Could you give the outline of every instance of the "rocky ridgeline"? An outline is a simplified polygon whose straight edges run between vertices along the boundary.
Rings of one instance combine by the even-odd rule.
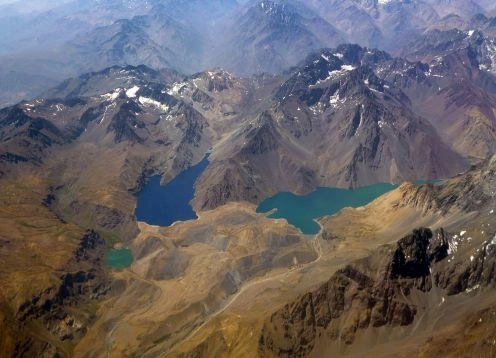
[[[447,264],[450,236],[444,230],[440,229],[433,232],[429,229],[421,228],[398,241],[395,246],[387,245],[376,250],[371,256],[357,261],[336,272],[329,281],[316,290],[308,293],[274,313],[265,323],[259,341],[259,350],[274,353],[278,356],[299,357],[308,355],[316,346],[318,339],[324,335],[334,341],[339,341],[347,345],[352,344],[360,331],[371,328],[408,326],[413,323],[421,305],[415,292],[426,294],[435,287],[445,289],[448,295],[458,294],[470,288],[494,284],[496,261],[494,254],[495,246],[487,242],[476,258],[462,262]]]
[[[74,252],[72,257],[61,271],[58,281],[55,285],[47,288],[20,306],[16,315],[18,322],[18,342],[15,348],[14,356],[29,356],[33,354],[41,356],[58,356],[60,352],[60,342],[76,340],[86,333],[88,325],[94,317],[94,312],[86,312],[84,306],[102,298],[107,294],[110,288],[110,284],[105,274],[104,263],[105,241],[95,232],[91,230],[85,233]],[[45,334],[43,339],[39,340],[35,331],[37,326],[44,327]]]
[[[496,190],[496,154],[494,156],[471,168],[471,170],[463,174],[451,179],[442,185],[436,185],[430,184],[418,186],[412,183],[404,183],[399,188],[401,195],[401,199],[394,204],[395,207],[412,207],[418,209],[425,215],[432,214],[438,212],[445,214],[450,210],[462,210],[466,212],[479,211],[483,208],[488,208],[494,201]]]

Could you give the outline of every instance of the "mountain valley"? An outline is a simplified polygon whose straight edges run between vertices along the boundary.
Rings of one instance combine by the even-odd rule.
[[[268,0],[159,1],[155,0],[46,0],[30,7],[0,2],[0,29],[11,32],[0,37],[0,103],[0,357],[268,357],[492,357],[496,355],[496,280],[496,51],[493,25],[496,8],[490,1]],[[316,234],[309,234],[259,208],[263,201],[283,192],[303,196],[327,188],[354,190],[371,185],[388,187],[357,205],[315,218]],[[202,167],[190,182],[177,185],[178,197],[188,191],[193,218],[161,226],[138,219],[139,194],[155,179],[165,187],[200,162]],[[108,252],[123,250],[133,258],[123,265],[110,265]],[[311,200],[298,210],[310,212]],[[63,34],[52,39],[55,28]]]

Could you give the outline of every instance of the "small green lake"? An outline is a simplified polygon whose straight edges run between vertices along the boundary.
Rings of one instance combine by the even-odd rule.
[[[257,208],[257,212],[261,213],[265,213],[276,210],[268,216],[271,218],[284,218],[291,224],[298,228],[305,234],[316,234],[320,231],[320,227],[315,220],[320,217],[334,214],[346,207],[357,207],[364,206],[385,193],[395,189],[398,185],[384,183],[380,183],[369,186],[353,189],[342,189],[321,187],[307,195],[300,196],[287,192],[282,192],[263,201]]]
[[[109,267],[118,269],[122,269],[131,266],[133,259],[132,255],[131,250],[127,249],[112,249],[107,251],[106,256],[106,263]]]

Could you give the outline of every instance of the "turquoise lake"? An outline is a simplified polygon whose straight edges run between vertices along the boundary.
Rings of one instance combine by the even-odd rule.
[[[121,269],[131,266],[133,259],[132,252],[128,249],[113,249],[107,251],[106,256],[106,262],[107,266],[114,268]]]
[[[275,211],[268,216],[271,218],[284,218],[291,224],[298,228],[305,234],[316,234],[320,231],[320,227],[315,220],[320,217],[334,214],[346,207],[357,207],[364,206],[383,194],[396,188],[396,185],[385,183],[380,183],[375,185],[354,189],[347,189],[329,188],[321,187],[307,195],[300,196],[287,192],[282,192],[263,201],[257,208],[257,212],[262,213],[270,212],[275,209]]]
[[[171,181],[165,185],[160,185],[161,175],[154,176],[145,184],[143,188],[137,195],[137,206],[135,212],[137,220],[145,222],[151,225],[168,226],[177,221],[183,221],[197,218],[196,214],[191,207],[190,203],[194,196],[194,185],[197,179],[203,172],[208,164],[208,157],[205,157],[202,161],[182,172]]]

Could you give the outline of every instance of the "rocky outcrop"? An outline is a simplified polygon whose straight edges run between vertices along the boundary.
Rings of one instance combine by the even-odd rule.
[[[244,167],[234,160],[230,160],[225,162],[213,162],[196,185],[197,192],[196,205],[199,210],[212,209],[228,202],[246,200],[253,202],[258,202],[263,197],[261,191],[257,189],[255,181],[252,175],[246,175],[250,172],[250,168]]]
[[[496,282],[496,235],[494,239],[486,243],[467,260],[459,264],[450,265],[447,270],[436,272],[433,275],[436,285],[446,290],[448,295],[455,295],[464,292],[470,292],[476,290],[481,287],[490,286],[494,286]]]
[[[28,160],[26,157],[12,153],[8,152],[6,152],[1,154],[0,155],[0,161],[12,163],[16,164],[24,162],[27,162]]]
[[[30,117],[20,108],[20,104],[12,107],[8,107],[0,110],[0,142],[1,146],[0,153],[0,162],[14,163],[15,164],[30,161],[39,164],[43,162],[43,157],[42,153],[48,148],[55,144],[62,144],[68,141],[63,132],[57,126],[47,119],[40,117]]]
[[[470,171],[446,181],[443,185],[428,184],[419,186],[412,183],[404,183],[399,188],[402,197],[392,205],[395,207],[412,207],[418,209],[425,215],[437,212],[445,213],[452,209],[456,209],[468,212],[475,212],[479,210],[483,207],[488,207],[494,199],[494,194],[496,191],[496,155],[473,167]]]
[[[279,134],[275,126],[272,116],[268,113],[264,112],[257,118],[256,123],[252,126],[250,125],[243,134],[245,137],[245,144],[239,154],[244,157],[254,155],[261,155],[268,152],[273,151],[277,148],[281,139]]]
[[[143,110],[134,102],[127,102],[122,105],[117,113],[113,116],[110,124],[107,131],[111,131],[115,133],[115,142],[118,143],[125,140],[134,143],[134,142],[141,143],[143,142],[143,139],[135,132],[134,128],[144,128],[145,126],[144,122],[140,120],[136,115]]]
[[[82,260],[89,260],[95,255],[95,251],[99,248],[104,246],[105,244],[104,240],[94,231],[90,230],[84,235],[74,253],[74,257],[78,262]],[[100,259],[98,256],[98,260]]]
[[[332,340],[339,340],[346,344],[351,344],[360,330],[385,326],[393,327],[410,325],[413,321],[418,309],[410,295],[413,290],[425,292],[432,290],[433,284],[430,274],[430,266],[447,256],[448,244],[446,233],[442,229],[435,232],[422,228],[403,238],[394,246],[385,246],[380,248],[367,258],[359,260],[336,272],[329,281],[316,290],[308,293],[277,311],[265,322],[259,341],[259,348],[263,351],[271,351],[278,356],[293,357],[307,356],[315,347],[317,339],[325,333]]]
[[[95,312],[90,311],[91,304],[105,296],[111,287],[105,273],[104,262],[105,242],[96,232],[89,230],[81,239],[79,244],[74,251],[72,257],[61,271],[57,284],[47,288],[23,303],[18,309],[15,318],[18,322],[15,328],[17,341],[13,356],[24,356],[34,354],[44,356],[58,356],[63,350],[60,343],[69,340],[76,340],[83,336],[94,317]],[[46,333],[41,336],[36,333],[36,327],[41,325]],[[75,305],[79,309],[74,309]]]

